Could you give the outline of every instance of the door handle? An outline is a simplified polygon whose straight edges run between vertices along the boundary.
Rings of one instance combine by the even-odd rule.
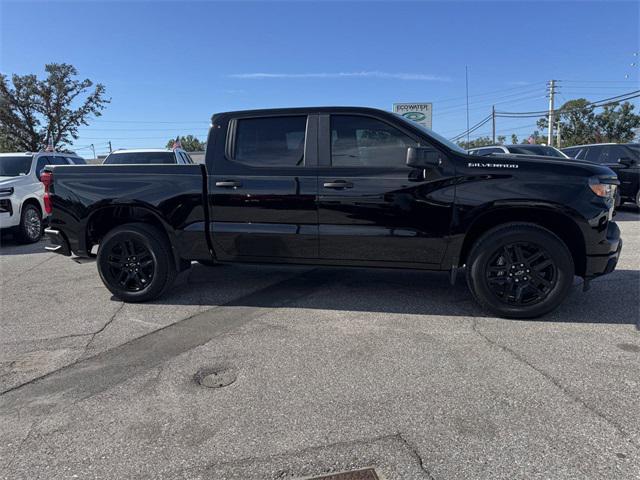
[[[231,188],[235,189],[242,186],[241,182],[233,180],[230,180],[226,181],[217,181],[215,184],[216,187],[225,188]]]
[[[343,180],[335,180],[337,181],[323,183],[323,187],[325,188],[340,189],[349,188],[353,188],[353,184],[354,183]]]

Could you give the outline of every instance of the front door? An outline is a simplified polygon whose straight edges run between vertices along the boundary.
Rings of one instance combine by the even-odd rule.
[[[318,176],[319,255],[326,261],[347,262],[382,265],[404,263],[433,268],[441,263],[446,247],[445,239],[450,229],[454,189],[445,179],[453,174],[447,170],[454,167],[445,158],[441,166],[423,170],[406,167],[407,147],[420,145],[420,139],[413,134],[374,116],[362,115],[333,114],[320,116],[319,129],[320,154]]]
[[[317,208],[316,204],[317,186],[317,115],[293,115],[237,117],[230,120],[227,126],[227,141],[223,152],[216,157],[215,171],[210,172],[209,183],[212,238],[217,257],[222,260],[251,261],[279,261],[286,258],[309,259],[317,258]]]

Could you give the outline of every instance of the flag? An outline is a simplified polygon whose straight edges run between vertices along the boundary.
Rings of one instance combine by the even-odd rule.
[[[48,144],[45,150],[47,152],[53,152],[55,151],[52,138],[50,137],[48,141]]]
[[[535,138],[532,136],[531,135],[528,139],[528,143],[531,144],[535,144]]]
[[[180,141],[180,137],[178,136],[177,136],[173,144],[172,149],[182,149],[182,146]]]

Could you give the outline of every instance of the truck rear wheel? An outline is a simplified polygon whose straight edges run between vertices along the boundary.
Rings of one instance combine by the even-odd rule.
[[[472,293],[481,306],[500,317],[513,318],[533,318],[541,316],[556,308],[566,297],[573,283],[574,267],[572,256],[564,242],[549,230],[534,224],[512,223],[499,226],[485,233],[476,243],[469,254],[467,273],[467,282]]]
[[[120,226],[112,230],[103,238],[98,249],[97,260],[98,271],[105,286],[117,297],[126,302],[142,302],[154,299],[163,294],[174,282],[176,275],[176,270],[169,242],[164,233],[152,226],[140,223],[132,223]]]

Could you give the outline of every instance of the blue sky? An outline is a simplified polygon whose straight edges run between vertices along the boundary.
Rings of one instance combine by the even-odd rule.
[[[1,1],[0,67],[4,74],[42,73],[45,62],[68,62],[78,67],[81,76],[105,84],[112,101],[101,117],[82,130],[76,145],[80,154],[91,156],[87,144],[94,143],[99,154],[106,151],[106,141],[111,139],[114,148],[164,146],[168,137],[192,133],[204,138],[212,112],[228,110],[283,106],[320,105],[364,105],[390,109],[393,102],[434,102],[433,130],[450,137],[465,130],[465,64],[469,67],[471,125],[490,113],[491,105],[508,112],[546,109],[545,82],[551,78],[560,80],[559,102],[580,96],[595,100],[638,89],[638,68],[629,64],[640,59],[632,55],[639,50],[639,2],[389,2],[205,2],[121,2]],[[530,134],[536,119],[498,119],[498,134]],[[475,134],[490,134],[490,124]]]

